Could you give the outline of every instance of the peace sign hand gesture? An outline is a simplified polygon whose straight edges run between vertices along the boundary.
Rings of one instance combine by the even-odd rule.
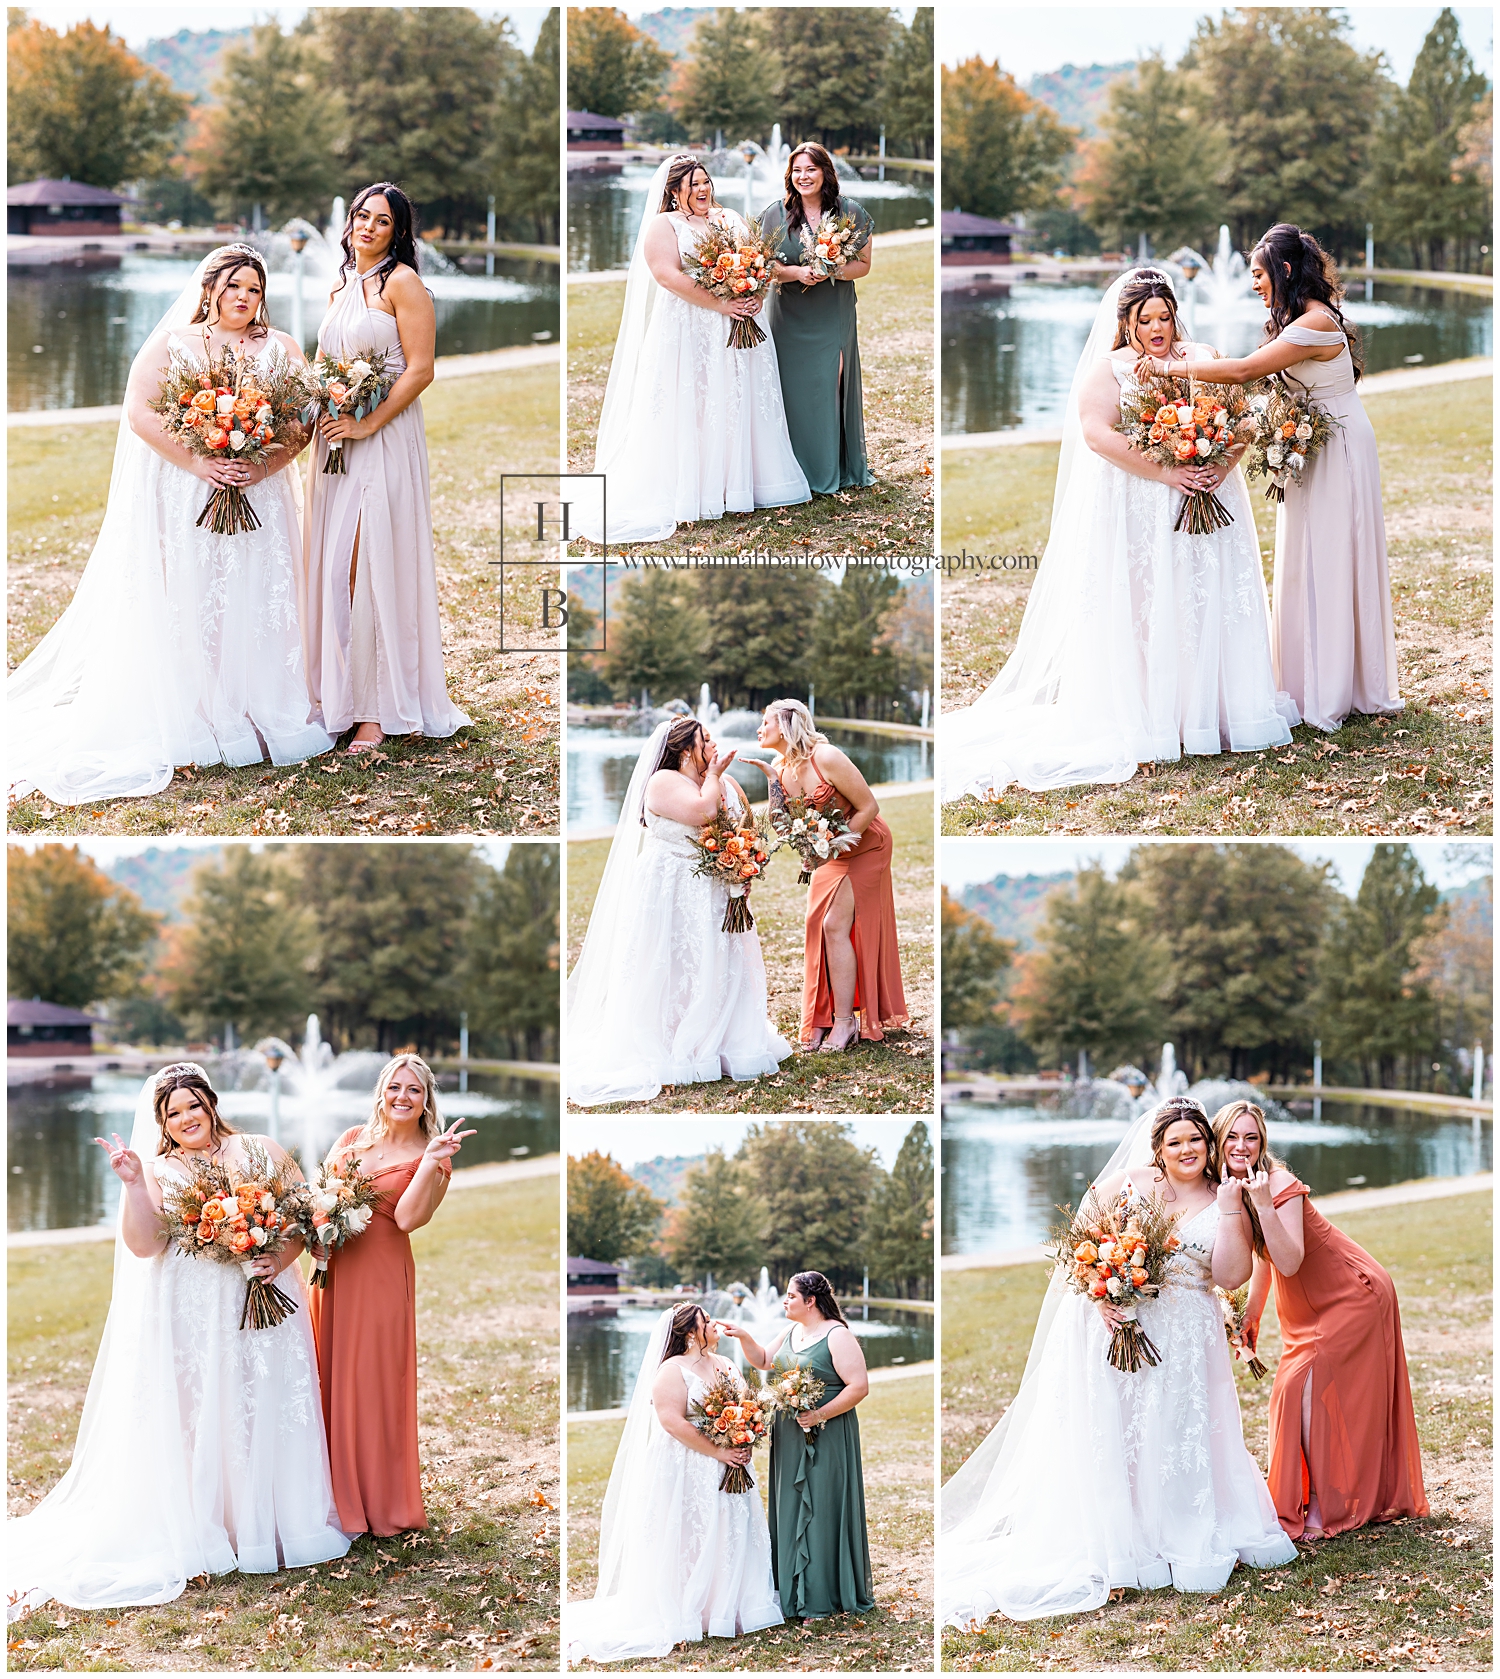
[[[144,1182],[144,1169],[140,1159],[116,1133],[112,1133],[112,1144],[100,1136],[94,1139],[106,1152],[110,1166],[127,1190]]]
[[[1243,1197],[1244,1181],[1230,1175],[1226,1161],[1221,1166],[1221,1179],[1217,1192],[1217,1201],[1221,1214],[1234,1214],[1243,1210]]]
[[[462,1124],[462,1120],[455,1120],[452,1124],[429,1141],[423,1156],[436,1160],[450,1158],[461,1149],[461,1139],[478,1134],[475,1129],[461,1131],[456,1128]]]

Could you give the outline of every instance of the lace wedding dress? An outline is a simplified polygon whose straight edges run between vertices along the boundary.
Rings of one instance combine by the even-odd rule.
[[[617,1498],[614,1511],[607,1496],[605,1520],[625,1523],[629,1542],[621,1543],[601,1526],[601,1566],[596,1596],[566,1605],[565,1636],[570,1663],[585,1658],[601,1664],[666,1656],[677,1643],[712,1637],[728,1638],[782,1624],[783,1617],[773,1582],[770,1537],[758,1487],[734,1496],[718,1490],[725,1466],[719,1459],[692,1450],[668,1434],[651,1413],[638,1441],[623,1436],[610,1491]],[[708,1383],[696,1375],[688,1379],[688,1401],[702,1399]],[[637,1382],[649,1391],[655,1371],[654,1364]],[[623,1471],[625,1487],[615,1480]]]
[[[239,1268],[169,1252],[152,1259],[136,1259],[118,1236],[110,1307],[68,1471],[33,1512],[9,1523],[7,1592],[12,1619],[52,1598],[80,1610],[167,1603],[181,1595],[188,1580],[200,1574],[265,1573],[324,1562],[344,1555],[351,1541],[337,1527],[306,1290],[296,1266],[283,1271],[277,1286],[298,1300],[298,1309],[273,1330],[239,1329],[246,1282]],[[172,1168],[151,1158],[156,1132],[145,1094],[147,1127],[137,1118],[131,1148],[165,1176]]]

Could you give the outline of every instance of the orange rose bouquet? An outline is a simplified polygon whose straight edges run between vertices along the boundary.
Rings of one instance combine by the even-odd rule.
[[[222,1162],[191,1159],[186,1181],[163,1186],[164,1231],[181,1254],[240,1265],[248,1280],[240,1328],[264,1329],[277,1326],[297,1309],[297,1302],[269,1281],[250,1274],[249,1262],[260,1255],[277,1251],[303,1230],[307,1212],[307,1187],[284,1166],[276,1168],[258,1145],[248,1145],[246,1167],[229,1170]]]
[[[275,355],[259,367],[237,358],[227,349],[205,367],[174,351],[158,394],[150,405],[170,438],[197,456],[264,464],[273,448],[286,446],[295,455],[304,444],[299,425],[305,394],[300,377],[285,355]],[[256,530],[261,523],[242,488],[216,484],[196,524],[219,536]]]
[[[1219,1302],[1225,1323],[1226,1337],[1234,1360],[1245,1365],[1253,1378],[1260,1381],[1268,1372],[1268,1368],[1245,1338],[1244,1327],[1244,1315],[1248,1304],[1249,1288],[1248,1283],[1233,1291],[1215,1287],[1214,1292]]]
[[[722,299],[735,300],[750,297],[763,297],[768,291],[770,266],[775,257],[773,247],[756,232],[741,233],[717,212],[711,214],[710,225],[684,261],[684,270],[697,285]],[[764,342],[765,334],[752,317],[732,317],[727,348],[750,349]]]
[[[1267,477],[1266,499],[1284,503],[1287,486],[1302,482],[1304,470],[1342,424],[1312,399],[1311,393],[1276,376],[1247,388],[1248,409],[1255,431],[1242,461],[1248,477]]]
[[[751,818],[737,823],[722,807],[712,820],[703,826],[693,841],[699,857],[693,872],[722,882],[730,893],[721,930],[729,933],[743,932],[754,928],[749,902],[750,888],[763,872],[776,843]]]
[[[839,279],[847,263],[858,255],[868,241],[869,233],[861,231],[858,219],[850,212],[838,217],[831,212],[824,215],[814,229],[803,228],[800,239],[806,265],[832,280]],[[804,291],[811,288],[804,284]]]
[[[758,1397],[747,1390],[733,1370],[722,1370],[702,1398],[689,1403],[689,1421],[700,1434],[720,1445],[755,1448],[768,1435],[769,1423],[766,1408]],[[731,1495],[751,1491],[757,1484],[748,1466],[730,1464],[725,1466],[719,1489]]]
[[[1121,397],[1121,421],[1116,427],[1137,451],[1163,466],[1226,464],[1230,451],[1253,434],[1245,398],[1239,387],[1200,387],[1188,379],[1156,376],[1126,388]],[[1195,535],[1210,534],[1233,523],[1233,516],[1210,490],[1187,491],[1173,529]]]
[[[355,356],[336,359],[319,352],[312,364],[303,371],[303,383],[310,400],[302,410],[302,422],[309,427],[320,412],[334,419],[351,409],[357,421],[373,411],[388,394],[395,381],[386,352],[371,349]],[[324,474],[345,475],[347,471],[343,440],[330,443]]]
[[[343,1160],[323,1163],[306,1196],[307,1215],[303,1233],[308,1240],[326,1250],[341,1248],[368,1228],[381,1195],[374,1189],[374,1182],[353,1156]],[[321,1288],[327,1287],[327,1251],[320,1257],[315,1257],[309,1279],[310,1285]]]
[[[1108,1301],[1120,1311],[1124,1320],[1113,1332],[1107,1361],[1116,1369],[1132,1373],[1159,1363],[1160,1354],[1139,1324],[1137,1310],[1141,1301],[1157,1296],[1166,1278],[1166,1261],[1181,1245],[1165,1207],[1156,1196],[1134,1200],[1122,1193],[1107,1207],[1090,1188],[1077,1214],[1062,1206],[1066,1222],[1053,1228],[1048,1245],[1061,1276],[1068,1287],[1092,1302]]]

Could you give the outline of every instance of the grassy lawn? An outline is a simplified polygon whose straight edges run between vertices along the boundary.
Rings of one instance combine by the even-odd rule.
[[[630,549],[642,555],[711,556],[760,553],[931,554],[933,533],[933,251],[930,243],[878,248],[871,276],[858,282],[860,349],[867,454],[875,485],[815,498],[801,507],[764,509],[681,527],[667,543]],[[592,472],[598,419],[624,301],[624,282],[571,286],[568,299],[568,450],[570,471]],[[590,544],[579,542],[579,552],[593,551]]]
[[[1431,1516],[1369,1527],[1326,1541],[1301,1543],[1295,1564],[1262,1572],[1238,1568],[1218,1594],[1124,1591],[1092,1614],[1022,1623],[993,1618],[980,1634],[945,1632],[943,1667],[951,1671],[1109,1670],[1144,1671],[1204,1670],[1487,1671],[1491,1664],[1491,1196],[1486,1194],[1341,1215],[1339,1225],[1387,1267],[1398,1289]],[[1000,1415],[995,1399],[1013,1394],[1020,1379],[1046,1278],[1040,1266],[950,1273],[943,1280],[943,1476],[949,1476]],[[1271,1375],[1258,1384],[1238,1370],[1246,1444],[1263,1465]],[[1273,1370],[1281,1341],[1269,1306],[1260,1341]]]
[[[681,1644],[665,1659],[618,1664],[625,1670],[914,1671],[932,1671],[932,1389],[928,1377],[877,1383],[858,1408],[876,1610],[866,1617],[837,1616],[818,1622],[794,1623],[711,1645]],[[595,1586],[599,1515],[622,1424],[618,1422],[570,1423],[567,1467],[568,1597],[590,1597]],[[764,1498],[766,1457],[759,1453],[755,1463]]]
[[[419,1404],[423,1494],[430,1529],[402,1540],[361,1538],[342,1561],[267,1575],[202,1576],[166,1606],[85,1613],[49,1604],[12,1624],[8,1637],[11,1669],[124,1670],[555,1670],[558,1657],[558,1187],[554,1177],[466,1190],[413,1238],[418,1280]],[[22,1515],[56,1481],[67,1464],[109,1299],[112,1246],[16,1249],[9,1257],[9,1514]]]
[[[449,741],[412,736],[391,739],[375,761],[332,753],[301,765],[183,768],[158,796],[58,808],[37,793],[11,805],[10,830],[39,834],[374,835],[557,833],[560,818],[557,701],[560,659],[554,654],[501,653],[497,572],[501,472],[556,471],[558,423],[557,369],[541,366],[438,382],[424,394],[438,582],[449,693],[475,724]],[[9,658],[12,669],[33,648],[69,602],[102,521],[117,427],[97,425],[13,431],[9,437]]]
[[[1144,766],[1119,788],[1076,787],[1038,794],[1012,788],[992,803],[966,797],[943,807],[943,832],[955,834],[1347,834],[1492,833],[1491,460],[1491,381],[1487,379],[1371,397],[1366,405],[1379,440],[1403,713],[1397,719],[1352,717],[1334,738],[1299,726],[1289,748]],[[1055,444],[951,453],[943,463],[944,553],[1041,555],[1045,544],[1057,457]],[[973,703],[1012,651],[1034,570],[958,571],[942,580],[942,705],[945,710]],[[1251,486],[1268,591],[1274,546],[1273,506]]]
[[[911,1026],[887,1034],[884,1044],[865,1043],[844,1054],[793,1054],[775,1074],[742,1084],[730,1081],[665,1088],[652,1102],[601,1106],[593,1112],[878,1113],[931,1113],[933,1104],[932,802],[930,793],[881,798],[881,813],[891,828],[895,849],[894,890],[903,983]],[[753,892],[752,907],[766,965],[769,1019],[789,1042],[797,1042],[801,1006],[806,888],[798,886],[795,858],[783,851]],[[570,968],[580,951],[610,844],[603,839],[572,842],[568,847],[568,957]]]

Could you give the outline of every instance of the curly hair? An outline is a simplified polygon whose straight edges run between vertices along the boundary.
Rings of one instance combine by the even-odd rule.
[[[689,213],[678,201],[678,195],[685,181],[690,192],[693,175],[701,168],[709,180],[712,204],[717,207],[719,203],[714,187],[712,176],[701,158],[693,154],[687,153],[674,157],[669,163],[665,179],[662,200],[658,208],[659,212],[664,214],[679,210]]]
[[[1251,261],[1259,257],[1271,283],[1272,299],[1264,337],[1268,343],[1305,313],[1310,303],[1317,303],[1336,320],[1347,341],[1356,381],[1363,376],[1364,367],[1357,329],[1344,316],[1340,306],[1345,294],[1334,260],[1312,235],[1291,224],[1279,223],[1270,228],[1252,250]]]
[[[813,752],[818,744],[829,744],[828,738],[817,730],[811,713],[804,703],[796,699],[785,698],[772,700],[765,709],[775,716],[784,738],[783,762],[790,768],[811,760]]]
[[[820,193],[820,217],[836,212],[842,197],[834,158],[825,147],[814,141],[800,143],[789,154],[784,175],[784,205],[787,230],[793,233],[806,226],[803,202],[800,192],[793,186],[792,173],[797,158],[804,154],[810,157],[823,173]]]
[[[1178,311],[1178,299],[1168,277],[1163,274],[1147,270],[1123,285],[1117,301],[1117,327],[1112,349],[1125,348],[1130,342],[1130,335],[1138,323],[1140,311],[1147,301],[1157,297],[1167,304],[1172,328],[1172,340],[1174,344],[1182,340]]]
[[[204,1072],[200,1068],[167,1068],[158,1075],[153,1094],[153,1111],[159,1130],[157,1156],[174,1153],[179,1146],[171,1136],[167,1126],[168,1104],[172,1095],[179,1090],[189,1090],[195,1093],[210,1117],[210,1141],[215,1148],[224,1137],[236,1134],[235,1129],[222,1119],[218,1109],[217,1096]]]
[[[392,220],[392,239],[385,255],[374,272],[379,278],[377,293],[383,294],[387,281],[402,263],[420,274],[416,238],[416,213],[411,201],[402,189],[393,182],[377,182],[361,190],[350,204],[341,237],[343,257],[340,267],[340,280],[351,269],[358,270],[351,236],[355,216],[374,195],[386,197]]]
[[[189,325],[213,324],[210,318],[211,311],[216,317],[221,282],[227,283],[241,268],[252,267],[258,276],[262,294],[259,308],[247,332],[249,338],[266,338],[273,329],[268,307],[268,277],[263,257],[251,247],[233,244],[217,252],[205,271],[200,299]]]
[[[818,1310],[825,1319],[833,1320],[847,1327],[847,1320],[835,1297],[830,1282],[823,1273],[815,1271],[805,1271],[794,1274],[789,1283]]]
[[[386,1134],[384,1100],[387,1088],[398,1071],[404,1067],[412,1068],[423,1087],[424,1103],[418,1126],[423,1136],[430,1139],[443,1129],[438,1107],[436,1078],[430,1066],[418,1055],[409,1052],[396,1055],[383,1068],[377,1081],[372,1111],[365,1129],[372,1144]]]
[[[695,1334],[701,1338],[708,1324],[708,1315],[703,1307],[695,1302],[685,1302],[674,1309],[661,1358],[661,1363],[672,1357],[686,1355],[690,1340]]]

